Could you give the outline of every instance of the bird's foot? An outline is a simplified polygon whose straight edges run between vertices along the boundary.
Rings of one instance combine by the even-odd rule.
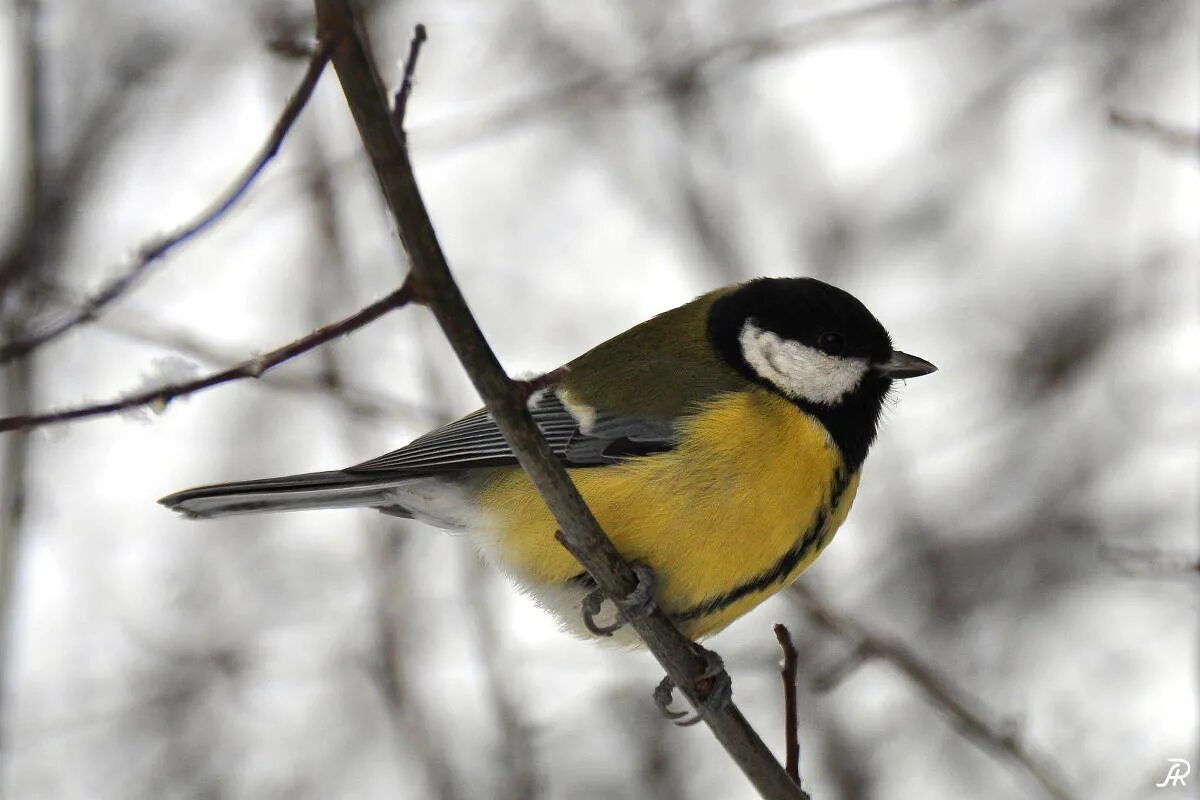
[[[675,711],[670,708],[673,702],[675,685],[670,676],[665,676],[653,692],[654,701],[663,716],[681,726],[695,725],[702,720],[704,711],[718,711],[726,707],[732,700],[732,681],[724,667],[724,663],[719,653],[697,646],[705,663],[704,669],[693,678],[693,689],[702,707],[689,717],[687,712]]]
[[[631,567],[637,579],[637,584],[633,591],[621,599],[613,601],[617,607],[616,621],[606,625],[598,624],[594,618],[599,614],[606,595],[598,588],[588,593],[582,603],[582,614],[585,626],[594,635],[608,637],[628,623],[647,617],[656,609],[655,594],[657,586],[657,579],[652,569],[643,564],[634,562]]]

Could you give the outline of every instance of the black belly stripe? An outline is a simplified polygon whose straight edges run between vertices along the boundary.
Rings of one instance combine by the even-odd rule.
[[[835,473],[829,504],[819,508],[813,521],[802,537],[772,566],[757,576],[724,593],[686,610],[669,615],[677,622],[684,622],[704,617],[717,612],[752,594],[763,591],[784,580],[800,562],[814,549],[828,543],[829,533],[825,530],[830,512],[838,507],[842,497],[849,484],[851,475],[840,469]]]
[[[852,476],[840,469],[835,473],[829,504],[819,508],[812,523],[801,538],[774,565],[755,577],[722,594],[681,612],[668,614],[673,621],[680,622],[691,621],[719,611],[747,596],[767,589],[781,581],[816,547],[825,547],[833,532],[825,530],[830,511],[838,507]],[[588,591],[594,590],[597,584],[586,571],[569,578],[566,584]]]

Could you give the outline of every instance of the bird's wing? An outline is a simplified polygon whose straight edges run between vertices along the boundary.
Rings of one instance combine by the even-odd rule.
[[[531,407],[531,414],[556,455],[566,466],[597,466],[619,462],[625,458],[670,450],[674,441],[674,420],[635,415],[617,415],[594,409],[594,419],[588,418],[585,432],[555,391],[545,391]],[[400,472],[417,475],[484,467],[511,465],[518,462],[486,409],[481,409],[416,439],[404,447],[347,469],[348,473]]]
[[[603,343],[566,365],[565,377],[555,389],[543,393],[531,407],[532,416],[560,460],[567,466],[601,466],[674,448],[677,426],[707,401],[722,394],[753,387],[743,376],[721,361],[708,338],[706,322],[711,304],[730,288],[708,293],[692,302],[652,318]],[[345,470],[350,474],[389,472],[414,475],[515,464],[516,460],[490,416],[482,409],[417,439],[405,447]]]

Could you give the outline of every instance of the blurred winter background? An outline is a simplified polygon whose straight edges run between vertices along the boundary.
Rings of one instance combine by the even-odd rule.
[[[377,2],[371,26],[388,81],[396,81],[413,22],[431,30],[409,114],[413,159],[442,242],[480,322],[509,371],[546,370],[634,323],[713,287],[757,275],[814,275],[854,291],[887,324],[899,346],[938,363],[938,375],[900,388],[871,459],[856,507],[835,545],[802,580],[810,599],[786,591],[709,643],[726,657],[743,710],[778,753],[784,744],[774,621],[788,622],[800,647],[803,774],[816,799],[1049,797],[1102,798],[1195,797],[1194,786],[1157,789],[1171,759],[1197,757],[1198,295],[1200,4],[1183,0],[556,3],[549,0]],[[195,483],[338,467],[378,455],[479,402],[427,313],[411,308],[266,377],[201,393],[166,409],[0,436],[2,790],[14,798],[752,798],[752,791],[703,727],[678,729],[657,717],[648,694],[661,673],[648,654],[609,651],[570,639],[477,558],[468,539],[361,511],[316,512],[206,523],[178,520],[153,501]],[[304,67],[274,46],[312,33],[308,2],[9,0],[0,9],[0,343],[52,321],[121,270],[139,245],[195,214],[252,158]],[[81,403],[238,361],[351,312],[395,287],[404,267],[334,75],[330,71],[275,162],[233,214],[165,262],[101,318],[0,370],[6,413]],[[858,626],[903,650],[985,726],[973,734],[893,659],[871,657]]]

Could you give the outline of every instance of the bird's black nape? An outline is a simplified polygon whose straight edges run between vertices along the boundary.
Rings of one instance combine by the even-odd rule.
[[[751,380],[777,392],[777,388],[763,378],[746,362],[739,338],[747,321],[784,339],[797,342],[835,356],[863,359],[870,363],[881,363],[890,358],[893,349],[890,337],[885,328],[857,298],[841,289],[812,278],[758,278],[715,300],[709,314],[708,337],[725,361]],[[883,401],[892,381],[868,370],[858,387],[834,404],[815,403],[793,397],[787,399],[822,422],[841,451],[848,470],[855,470],[861,465],[874,438]]]

